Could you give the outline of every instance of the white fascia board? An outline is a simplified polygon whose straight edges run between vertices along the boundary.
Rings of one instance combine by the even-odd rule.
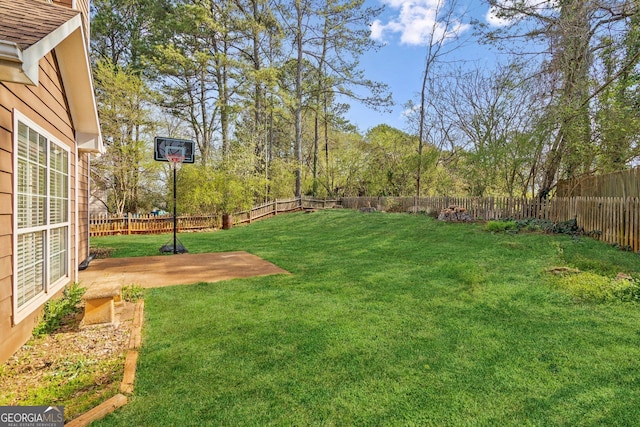
[[[70,111],[76,131],[76,141],[80,152],[87,152],[100,153],[104,151],[98,116],[87,46],[81,24],[74,31],[55,47],[57,57]]]

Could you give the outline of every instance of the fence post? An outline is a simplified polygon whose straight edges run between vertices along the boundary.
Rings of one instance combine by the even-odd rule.
[[[129,235],[131,234],[130,223],[130,213],[127,213],[125,218],[126,222],[127,235]]]

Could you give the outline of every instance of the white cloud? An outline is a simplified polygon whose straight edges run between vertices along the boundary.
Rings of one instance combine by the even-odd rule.
[[[515,10],[522,9],[541,15],[550,15],[559,11],[559,0],[498,0],[498,5],[506,8]],[[514,13],[511,18],[502,18],[497,16],[497,8],[493,7],[490,7],[485,16],[486,21],[489,25],[497,27],[507,26],[519,20],[526,18],[527,14],[520,14]]]
[[[491,7],[487,12],[485,16],[486,21],[489,25],[497,27],[500,27],[509,25],[512,21],[508,19],[498,17],[496,14],[496,11],[494,7]]]
[[[433,31],[433,40],[441,40],[445,38],[453,38],[470,27],[456,20],[450,22],[448,28],[444,22],[437,22],[438,8],[443,9],[445,0],[381,0],[390,8],[400,12],[386,23],[379,20],[373,22],[371,28],[371,36],[375,41],[386,42],[386,35],[400,33],[400,43],[408,45],[428,45]]]

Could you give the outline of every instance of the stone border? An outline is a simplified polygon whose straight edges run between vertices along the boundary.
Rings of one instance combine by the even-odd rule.
[[[103,418],[128,403],[128,398],[124,394],[129,395],[133,393],[136,368],[136,364],[138,356],[138,350],[141,345],[141,333],[143,321],[144,305],[144,300],[140,300],[136,304],[131,328],[131,332],[127,354],[125,362],[123,378],[120,387],[120,393],[114,396],[97,406],[67,423],[64,427],[83,427],[87,426],[93,422]]]

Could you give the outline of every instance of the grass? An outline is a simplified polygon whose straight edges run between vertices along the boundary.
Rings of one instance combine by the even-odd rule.
[[[293,274],[153,289],[145,294],[145,329],[133,400],[97,425],[130,426],[223,425],[300,425],[547,426],[634,425],[640,417],[640,314],[637,303],[598,304],[579,302],[556,286],[557,278],[545,271],[555,266],[567,266],[602,275],[619,273],[637,274],[640,267],[638,255],[619,251],[591,239],[537,234],[499,234],[484,232],[481,225],[439,223],[427,217],[402,214],[366,214],[350,211],[323,211],[308,215],[292,214],[222,232],[183,234],[179,238],[191,252],[246,250],[285,268]],[[165,235],[117,237],[92,239],[92,245],[115,247],[115,256],[152,255],[169,237]]]

